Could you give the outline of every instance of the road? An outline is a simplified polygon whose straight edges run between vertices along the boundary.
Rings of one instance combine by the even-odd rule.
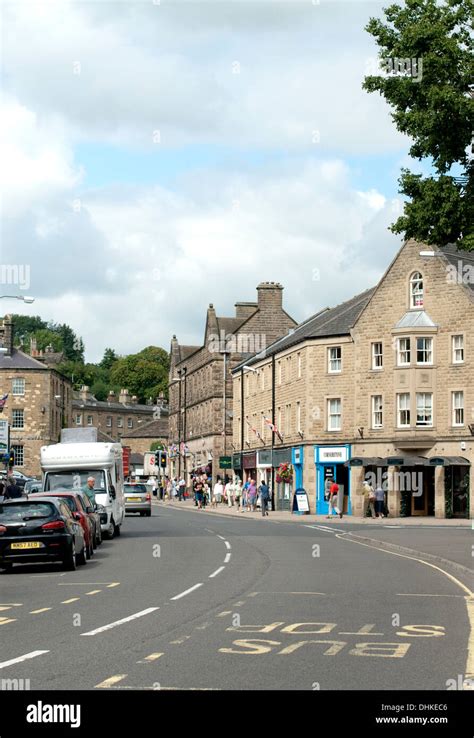
[[[316,689],[447,690],[448,680],[463,680],[473,665],[474,605],[467,606],[473,578],[442,565],[379,549],[350,538],[349,530],[359,533],[357,526],[319,525],[277,522],[262,516],[234,518],[154,504],[152,518],[127,517],[121,537],[103,545],[88,564],[70,573],[48,565],[17,567],[12,574],[0,574],[0,631],[2,643],[0,679],[27,679],[32,690],[218,689]],[[442,535],[444,553],[449,550],[448,535],[457,558],[464,563],[464,550],[471,552],[471,530],[430,530],[369,531],[392,542],[402,533],[403,545],[416,550],[433,547],[433,536]]]

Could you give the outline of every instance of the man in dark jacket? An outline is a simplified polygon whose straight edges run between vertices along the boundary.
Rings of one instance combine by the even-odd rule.
[[[268,516],[267,506],[270,499],[269,488],[263,478],[258,491],[260,495],[261,506],[262,516]]]
[[[6,488],[4,495],[4,500],[11,499],[22,498],[22,492],[21,488],[17,485],[15,480],[12,479]]]

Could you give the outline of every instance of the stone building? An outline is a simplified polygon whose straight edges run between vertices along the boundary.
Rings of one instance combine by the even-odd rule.
[[[136,429],[130,432],[125,432],[121,439],[123,446],[129,446],[132,454],[143,454],[151,450],[151,444],[155,442],[160,442],[165,449],[168,444],[168,416],[163,417],[143,423]]]
[[[325,482],[331,475],[341,487],[341,505],[346,513],[362,515],[361,483],[365,477],[384,489],[390,514],[472,517],[474,506],[474,393],[472,348],[474,331],[474,255],[449,247],[431,250],[412,240],[403,246],[376,287],[330,310],[324,310],[298,326],[293,333],[267,348],[265,358],[253,357],[234,367],[234,468],[244,476],[267,476],[273,483],[275,507],[289,507],[295,487],[306,488],[311,512],[326,513]],[[276,484],[276,468],[284,461],[292,465],[293,477],[289,483]]]
[[[267,346],[294,327],[296,323],[283,308],[282,301],[283,288],[279,283],[263,282],[257,286],[258,302],[239,302],[235,304],[235,315],[231,317],[218,317],[213,305],[208,305],[203,344],[199,346],[180,345],[175,335],[171,341],[170,360],[169,399],[170,404],[169,421],[169,444],[178,450],[172,460],[171,473],[175,475],[204,467],[211,471],[215,480],[217,473],[224,473],[224,469],[219,470],[220,457],[232,455],[232,382],[230,370],[246,357],[265,350]]]
[[[27,475],[40,475],[40,461],[39,454],[41,446],[58,442],[60,438],[61,428],[70,425],[72,408],[72,386],[68,379],[44,363],[13,347],[13,333],[11,317],[7,316],[0,327],[0,342],[2,350],[0,354],[0,396],[8,395],[0,419],[8,420],[10,427],[10,447],[15,455],[15,468]]]
[[[117,442],[148,424],[153,420],[155,415],[159,414],[163,420],[163,424],[166,425],[168,410],[167,402],[162,393],[154,404],[151,397],[148,404],[139,404],[136,396],[130,396],[128,389],[122,389],[118,397],[111,390],[106,401],[99,401],[90,393],[90,388],[84,385],[79,392],[75,391],[72,403],[73,419],[73,425],[80,427],[96,427]]]

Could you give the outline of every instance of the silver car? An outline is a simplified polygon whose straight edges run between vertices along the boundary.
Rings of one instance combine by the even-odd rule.
[[[150,517],[151,515],[151,496],[144,483],[125,483],[124,487],[125,513],[137,513]]]

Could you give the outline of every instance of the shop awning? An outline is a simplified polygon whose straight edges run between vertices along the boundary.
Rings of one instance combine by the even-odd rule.
[[[384,466],[384,459],[380,457],[353,457],[344,463],[344,466],[349,467],[355,467],[380,466]]]
[[[440,456],[438,457],[432,457],[427,460],[427,466],[470,466],[469,460],[463,457],[455,456]]]
[[[428,460],[426,457],[413,455],[405,455],[402,454],[384,458],[382,465],[385,466],[423,466],[427,465]]]

